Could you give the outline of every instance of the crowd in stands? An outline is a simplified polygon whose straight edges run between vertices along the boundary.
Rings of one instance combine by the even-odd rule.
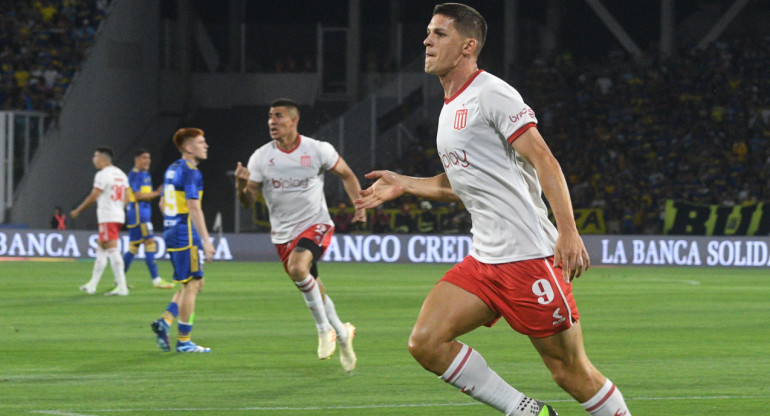
[[[575,208],[602,208],[608,233],[639,234],[662,234],[665,202],[670,199],[702,204],[735,205],[768,201],[770,197],[770,93],[770,37],[717,41],[703,50],[689,49],[670,57],[649,54],[641,60],[632,59],[620,52],[611,53],[605,60],[586,65],[575,63],[568,54],[536,60],[520,78],[510,81],[535,111],[539,122],[538,128],[560,162],[568,182]],[[443,170],[435,154],[435,119],[422,124],[414,136],[426,139],[412,144],[405,156],[388,167],[411,175],[431,176]]]
[[[0,110],[44,110],[55,116],[61,106],[65,92],[80,67],[87,49],[92,41],[98,26],[105,16],[108,0],[16,0],[0,2]]]
[[[534,110],[539,120],[538,127],[560,163],[569,184],[575,208],[602,208],[608,233],[642,234],[662,234],[665,202],[671,199],[707,204],[734,205],[769,201],[770,195],[770,64],[770,37],[722,39],[701,50],[687,47],[669,57],[649,52],[640,60],[618,51],[588,64],[578,63],[567,53],[535,60],[514,79],[509,80]],[[78,70],[106,12],[108,0],[18,0],[0,2],[0,110],[44,110],[56,115],[67,89]],[[467,232],[471,223],[464,208],[446,204],[436,204],[426,209],[418,199],[406,198],[371,213],[366,229],[378,232]],[[418,176],[431,176],[443,170],[435,150],[436,120],[430,119],[413,131],[418,139],[400,160],[394,160],[387,168]],[[302,61],[289,56],[275,60],[273,72],[313,71],[315,63],[305,57]],[[389,67],[390,62],[369,54],[365,58],[367,71]]]

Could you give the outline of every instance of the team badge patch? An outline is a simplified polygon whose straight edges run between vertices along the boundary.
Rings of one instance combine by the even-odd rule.
[[[305,167],[309,167],[311,164],[311,156],[305,155],[306,156],[301,156],[300,163],[301,161],[301,166]]]
[[[458,130],[462,130],[466,127],[467,121],[468,109],[460,109],[456,111],[454,122],[454,129]]]

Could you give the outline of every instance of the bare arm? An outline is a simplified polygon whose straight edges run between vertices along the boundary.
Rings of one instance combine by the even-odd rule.
[[[554,261],[555,265],[562,264],[564,278],[568,283],[571,278],[579,277],[583,270],[587,270],[590,266],[590,260],[575,223],[571,200],[567,184],[559,163],[553,155],[537,129],[533,127],[528,130],[513,142],[513,148],[535,168],[544,194],[549,203],[557,224],[558,236],[554,251]]]
[[[352,203],[358,198],[361,191],[360,183],[353,172],[344,160],[340,157],[338,164],[330,171],[342,179],[344,187]],[[366,223],[366,212],[364,208],[359,208],[357,207],[353,218],[350,222],[357,223]]]
[[[213,256],[215,251],[210,239],[206,224],[204,215],[200,204],[200,200],[196,199],[188,199],[187,203],[190,217],[192,222],[199,234],[203,243],[203,247],[206,257],[206,261],[209,262],[213,260]]]
[[[367,174],[365,178],[378,179],[370,187],[360,192],[361,197],[354,201],[357,208],[373,208],[386,202],[407,194],[430,200],[446,202],[461,202],[459,198],[455,193],[445,173],[428,178],[411,177],[402,175],[389,171],[374,171]]]
[[[250,174],[249,170],[240,163],[242,162],[238,162],[234,175],[235,179],[236,194],[241,204],[244,208],[250,208],[255,205],[259,192],[261,192],[261,184],[253,181],[249,180]]]
[[[97,188],[92,188],[91,192],[81,204],[70,212],[70,217],[75,219],[79,216],[81,212],[95,203],[102,192],[102,190]]]

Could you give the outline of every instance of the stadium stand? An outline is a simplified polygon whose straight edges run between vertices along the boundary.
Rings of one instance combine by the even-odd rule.
[[[0,74],[0,110],[44,110],[55,116],[61,107],[62,100],[71,81],[77,72],[99,24],[104,17],[108,5],[108,1],[60,0],[49,1],[31,0],[0,3],[0,59],[2,63]]]

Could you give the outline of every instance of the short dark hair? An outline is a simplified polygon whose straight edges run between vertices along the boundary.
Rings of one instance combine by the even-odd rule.
[[[300,114],[299,105],[294,100],[287,98],[279,98],[271,102],[270,107],[282,107],[293,108],[296,112],[298,116]]]
[[[476,57],[480,53],[485,43],[487,32],[487,24],[484,18],[478,11],[471,7],[460,3],[443,3],[435,6],[433,12],[434,16],[438,14],[446,16],[454,19],[456,29],[463,36],[476,39],[478,46],[476,50]]]
[[[106,146],[96,147],[95,151],[104,155],[110,159],[110,162],[112,159],[114,154],[112,149]]]
[[[134,154],[135,157],[138,157],[146,153],[150,153],[150,151],[148,149],[144,148],[139,148]]]

